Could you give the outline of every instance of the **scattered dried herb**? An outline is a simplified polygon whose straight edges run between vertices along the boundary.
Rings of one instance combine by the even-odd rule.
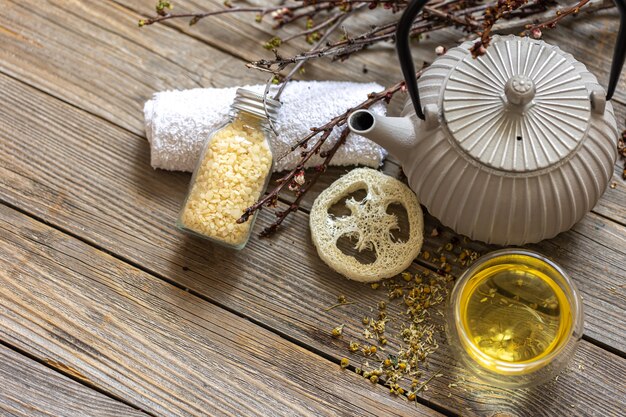
[[[477,252],[460,246],[460,239],[454,238],[435,250],[436,256],[427,251],[422,252],[421,259],[433,262],[432,266],[437,272],[423,270],[416,273],[406,271],[394,279],[384,281],[371,288],[376,289],[383,287],[386,291],[386,298],[378,300],[369,310],[378,312],[373,318],[369,314],[362,317],[362,341],[351,340],[347,345],[350,354],[361,358],[361,362],[355,372],[374,383],[380,383],[388,387],[391,395],[404,396],[410,401],[416,401],[419,392],[427,390],[427,384],[434,379],[443,375],[438,372],[424,374],[422,368],[429,355],[436,351],[439,346],[437,338],[442,330],[441,324],[434,324],[430,317],[435,316],[431,308],[443,305],[453,279],[451,269],[470,266],[481,255]],[[333,329],[338,337],[343,332],[343,324]],[[341,295],[338,299],[341,305],[348,303]],[[485,293],[486,300],[493,298],[491,294]],[[435,228],[437,235],[442,231]],[[438,309],[436,314],[443,315]]]
[[[338,301],[336,304],[332,305],[324,310],[325,311],[329,311],[335,308],[342,306],[356,304],[355,302],[351,301],[347,301],[346,297],[344,295],[340,295],[339,297],[338,295]]]
[[[331,331],[332,336],[334,337],[338,337],[342,335],[344,326],[343,324],[333,328]]]

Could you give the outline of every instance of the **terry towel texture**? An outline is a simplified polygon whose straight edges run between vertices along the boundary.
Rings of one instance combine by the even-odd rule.
[[[145,103],[144,112],[146,134],[151,146],[151,164],[153,168],[181,171],[193,171],[204,141],[212,131],[224,123],[238,87],[228,88],[201,88],[179,91],[165,91],[154,94],[153,98]],[[381,85],[369,83],[303,81],[289,83],[281,96],[282,105],[276,125],[279,135],[272,142],[275,157],[283,155],[291,146],[310,132],[310,127],[320,127],[334,117],[365,100],[368,93],[383,90]],[[377,168],[387,155],[384,149],[365,138],[351,133],[345,143],[337,152],[330,165],[362,165]],[[274,172],[294,168],[301,154],[296,150],[279,161],[275,161]],[[322,149],[329,149],[340,134],[335,130]],[[386,108],[383,103],[377,103],[370,109],[379,114],[385,114]],[[265,85],[243,86],[262,95]],[[306,166],[315,166],[323,160],[315,154]]]

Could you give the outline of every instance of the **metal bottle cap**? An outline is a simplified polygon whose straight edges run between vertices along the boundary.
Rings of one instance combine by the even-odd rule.
[[[236,92],[236,96],[232,105],[232,108],[260,117],[266,118],[268,115],[272,122],[276,120],[281,103],[278,101],[267,97],[265,100],[265,107],[264,104],[263,95],[245,89],[239,88]]]

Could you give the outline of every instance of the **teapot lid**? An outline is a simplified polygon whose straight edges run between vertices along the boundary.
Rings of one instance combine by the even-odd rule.
[[[469,42],[456,49],[464,48],[466,53],[449,72],[442,89],[440,108],[443,114],[443,120],[454,140],[465,152],[483,164],[496,169],[520,172],[534,171],[552,166],[566,157],[577,148],[589,129],[590,113],[596,108],[604,114],[603,90],[597,86],[602,94],[595,94],[602,103],[591,103],[590,93],[596,90],[594,85],[590,86],[588,77],[581,76],[587,69],[569,54],[542,41],[510,35],[505,37],[495,36],[485,54],[475,59],[464,45],[474,44]]]

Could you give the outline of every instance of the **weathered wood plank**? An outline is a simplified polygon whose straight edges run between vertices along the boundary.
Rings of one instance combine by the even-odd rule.
[[[22,108],[23,114],[3,114],[3,136],[9,138],[4,145],[4,199],[44,218],[56,219],[60,225],[106,248],[170,276],[170,260],[183,267],[187,258],[195,260],[197,251],[206,254],[208,250],[181,236],[173,227],[173,221],[186,188],[187,175],[151,171],[148,167],[147,143],[65,107],[59,109],[56,102],[4,77],[0,83],[4,88],[8,108]],[[573,278],[589,291],[584,292],[589,314],[587,330],[594,338],[625,351],[626,328],[605,322],[603,318],[625,313],[626,300],[617,297],[609,304],[595,304],[607,287],[614,287],[624,277],[615,258],[620,252],[612,252],[590,240],[588,245],[573,242],[584,242],[570,233],[567,245],[577,250],[569,258],[558,253],[554,243],[547,242],[541,247],[547,255],[552,256],[568,270],[580,271],[578,259],[586,259],[590,262],[579,275],[574,274]],[[220,260],[235,266],[239,262],[254,266],[254,256],[246,251],[236,254],[210,247],[209,251],[219,255]],[[304,246],[297,249],[302,253],[311,252],[305,217],[294,217]],[[607,221],[607,229],[612,230],[615,237],[610,246],[618,248],[624,246],[624,227]],[[209,294],[215,291],[190,279],[184,272],[174,276],[181,284]],[[276,241],[254,243],[255,247],[271,253],[271,245],[282,245],[291,239],[279,237]],[[195,246],[193,250],[186,254],[179,251],[181,242]],[[428,240],[426,246],[441,246],[442,239]],[[211,267],[199,266],[204,275],[211,276]],[[40,158],[38,167],[32,165],[33,157]],[[19,137],[31,137],[28,142],[20,141]],[[226,289],[234,286],[225,279]],[[606,265],[611,274],[603,271]],[[312,266],[317,259],[310,259]],[[86,142],[85,137],[94,138]]]
[[[270,242],[276,249],[259,248],[264,244],[256,242],[247,255],[218,251],[215,271],[206,265],[206,258],[217,253],[194,240],[181,244],[184,239],[179,236],[162,236],[154,240],[152,235],[172,233],[170,225],[188,177],[184,175],[142,172],[148,169],[145,145],[134,144],[129,147],[123,142],[136,139],[115,129],[104,129],[87,117],[86,125],[92,124],[92,129],[81,129],[81,122],[66,115],[62,122],[86,137],[97,137],[104,134],[113,139],[94,144],[94,158],[82,154],[88,148],[75,145],[85,142],[84,138],[72,140],[73,150],[65,149],[52,158],[45,156],[44,162],[54,166],[71,152],[76,159],[87,159],[88,164],[65,166],[58,172],[49,168],[37,177],[23,170],[11,174],[11,180],[5,183],[17,188],[10,193],[19,199],[25,193],[28,203],[21,201],[20,205],[96,243],[158,271],[221,302],[238,309],[243,305],[246,312],[268,320],[274,328],[299,338],[307,343],[333,355],[341,355],[346,346],[327,347],[335,342],[325,335],[326,329],[344,320],[342,315],[326,315],[321,322],[316,321],[315,315],[305,311],[303,324],[298,321],[301,308],[293,309],[294,300],[300,300],[303,295],[291,288],[315,277],[315,284],[324,286],[323,292],[313,284],[304,293],[321,303],[327,300],[330,304],[339,291],[359,298],[365,294],[371,302],[377,296],[367,295],[367,290],[340,280],[323,266],[315,265],[316,257],[308,244],[306,229],[300,230],[294,237],[303,246],[287,252],[304,258],[304,267],[289,262],[286,269],[280,262],[268,259],[250,281],[260,280],[265,282],[246,282],[257,287],[249,288],[236,280],[242,273],[239,258],[247,259],[243,264],[252,265],[257,257],[267,258],[284,248],[279,241]],[[81,171],[86,172],[92,179],[85,182],[94,188],[86,191],[87,197],[80,196],[81,191],[70,189],[73,184],[63,181]],[[63,49],[51,53],[61,54],[64,64],[58,71],[73,71],[73,66],[82,65],[72,54],[63,54]],[[259,299],[275,296],[276,291],[285,295],[266,307],[250,306],[249,296]],[[141,100],[137,98],[134,109],[110,109],[112,119],[119,111],[121,120],[127,117],[120,113],[139,112]],[[10,136],[16,140],[32,135],[32,130],[21,121],[16,129],[20,136]],[[58,130],[52,122],[56,142],[60,145],[69,134],[67,129]],[[101,83],[97,93],[104,91],[126,97],[127,92],[111,90],[107,83]],[[62,90],[51,83],[45,90],[69,101]],[[124,203],[118,207],[111,205],[120,194],[105,187],[118,187],[124,197]],[[152,239],[165,247],[165,251],[146,249]],[[276,270],[282,275],[301,275],[292,279],[276,282]],[[470,397],[453,407],[462,411],[464,406],[475,405]],[[36,123],[40,140],[46,140],[45,125]],[[103,53],[115,45],[98,46],[101,40],[89,41]],[[127,203],[145,205],[140,212],[124,208]],[[21,77],[20,72],[28,73],[29,66],[18,67],[11,75]],[[94,173],[107,178],[121,176],[114,182],[100,182]],[[226,274],[222,277],[215,277],[217,270],[226,265]],[[483,410],[499,410],[495,404],[475,408]],[[45,60],[36,60],[31,64],[45,69]],[[133,216],[138,214],[146,219],[138,226]],[[89,80],[79,80],[79,84],[86,92]],[[182,271],[176,268],[193,264],[192,271]],[[120,161],[122,166],[132,160],[132,166],[119,169]],[[142,235],[140,229],[147,225],[148,235]],[[47,25],[46,19],[38,19],[37,24]],[[100,114],[100,110],[93,105],[89,110]],[[30,148],[21,148],[16,152],[31,152]],[[447,398],[437,398],[440,403],[447,404]],[[54,19],[67,19],[59,12]],[[297,221],[305,224],[306,218],[296,217]],[[80,42],[80,36],[73,36],[73,42]],[[129,123],[140,127],[138,115],[137,121]],[[291,232],[279,239],[290,239]],[[85,101],[78,92],[75,99]],[[439,383],[438,388],[441,392],[446,387]],[[129,18],[129,28],[135,22]],[[158,182],[165,182],[165,186],[157,186]],[[68,22],[67,28],[77,23]],[[505,395],[500,394],[500,404]],[[282,316],[275,317],[277,310]],[[113,151],[110,146],[119,146]],[[176,57],[174,50],[170,57]],[[35,81],[29,81],[41,88]],[[130,228],[125,231],[116,228]],[[250,271],[243,276],[250,277]],[[122,158],[114,155],[119,152]],[[185,250],[190,253],[181,254]]]
[[[107,2],[86,5],[82,2],[47,2],[44,8],[32,1],[13,2],[4,1],[3,14],[0,18],[0,38],[5,46],[0,52],[0,70],[64,100],[142,135],[142,104],[155,91],[171,88],[189,88],[199,86],[221,86],[264,81],[262,74],[244,69],[242,61],[161,25],[140,29],[135,26],[137,14],[126,7],[143,12],[153,10],[153,0],[123,6]],[[175,24],[177,30],[189,33],[232,54],[253,60],[257,51],[264,51],[258,45],[272,33],[268,26],[251,23],[251,16],[223,16],[217,19],[209,19],[191,28],[182,20]],[[373,81],[388,85],[400,76],[394,53],[392,48],[376,48],[339,65],[328,65],[326,60],[315,65],[318,71],[332,69],[331,74],[308,72],[304,78]],[[609,11],[589,22],[576,20],[547,33],[547,40],[558,44],[587,63],[602,81],[608,77],[608,65],[599,64],[595,56],[579,56],[586,38],[604,33],[602,50],[609,56],[617,21],[614,12]],[[623,204],[626,199],[626,187],[621,179],[622,164],[618,163],[614,180],[618,186],[608,190],[593,211],[626,225],[626,211]],[[453,45],[459,34],[455,31],[439,31],[416,47],[416,55],[429,61],[434,58],[434,44]],[[182,10],[198,10],[214,3],[180,1],[175,5]],[[623,124],[626,107],[615,102],[620,128]],[[326,184],[337,176],[326,175]],[[371,70],[362,75],[363,64]],[[367,19],[360,19],[358,25],[366,25]],[[307,47],[299,41],[298,47]]]
[[[381,385],[361,385],[356,375],[252,323],[124,263],[96,249],[5,206],[0,206],[1,263],[2,299],[0,319],[2,338],[30,354],[43,358],[53,367],[70,371],[77,377],[157,415],[385,415],[404,415],[409,412],[424,416],[440,415],[425,406],[409,404],[389,397]]]
[[[73,417],[117,417],[121,416],[136,417],[147,417],[148,415],[86,387],[0,344],[0,414],[5,415],[29,417],[44,416]]]
[[[140,138],[5,77],[0,78],[7,108],[20,108],[21,112],[0,113],[0,137],[7,138],[2,141],[1,198],[10,203],[119,256],[125,258],[281,333],[289,336],[316,350],[338,359],[346,354],[346,341],[330,337],[329,330],[342,322],[356,330],[367,306],[375,305],[382,295],[367,286],[345,280],[320,262],[310,242],[306,213],[299,212],[290,222],[291,228],[274,240],[265,241],[254,238],[244,251],[233,252],[181,234],[172,225],[186,189],[188,175],[151,171],[149,167],[148,145]],[[433,383],[433,389],[422,395],[443,407],[466,413],[465,407],[472,408],[472,414],[511,408],[511,404],[522,404],[524,394],[496,392],[485,404],[480,398],[458,394],[459,402],[452,403],[447,398],[449,380],[442,379]],[[601,318],[608,313],[593,293],[585,293],[588,313],[587,331],[608,344],[623,343],[622,329],[614,324],[605,328]],[[443,348],[440,354],[431,356],[431,369],[441,369],[445,375],[463,374]],[[359,311],[337,309],[327,312],[322,309],[334,302],[338,294],[345,294],[350,300],[359,300]],[[559,385],[535,399],[537,405],[549,398],[574,390],[579,381],[575,380],[569,385]],[[621,360],[605,352],[609,365],[603,371],[610,376]],[[607,282],[601,273],[592,277],[574,277],[600,283]],[[610,307],[624,311],[624,299],[615,298]],[[555,403],[545,412],[558,414],[559,405]],[[469,389],[484,392],[480,384],[470,383]],[[265,225],[271,217],[264,213],[259,219]],[[609,384],[603,388],[612,392],[619,388]],[[598,253],[600,248],[584,248],[591,253]],[[589,383],[602,387],[605,383],[597,380]]]
[[[207,18],[195,25],[189,26],[189,19],[174,19],[163,23],[167,26],[174,27],[219,49],[230,53],[248,62],[264,58],[273,59],[273,53],[264,49],[262,45],[275,36],[285,37],[298,33],[304,29],[303,24],[288,25],[277,31],[271,29],[274,22],[270,16],[266,16],[262,23],[255,23],[255,13],[236,13]],[[329,58],[309,61],[305,66],[305,74],[294,77],[308,79],[356,80],[386,84],[395,82],[401,78],[401,72],[397,63],[395,50],[391,43],[383,43],[365,52],[354,56],[338,65],[329,65]],[[361,33],[369,29],[371,24],[387,22],[396,17],[388,10],[377,10],[373,12],[361,13],[356,18],[348,19],[343,25],[350,34]],[[182,0],[175,3],[175,13],[183,13],[223,9],[223,3],[218,0]],[[291,56],[312,48],[303,38],[297,38],[281,45],[279,50],[282,56]],[[117,2],[134,11],[138,17],[153,13],[154,5],[150,0],[140,0],[132,3]],[[424,40],[425,47],[431,50],[434,57],[435,40]],[[278,2],[258,1],[252,0],[249,4],[278,4]],[[448,34],[446,38],[458,38],[458,33]],[[148,33],[154,26],[143,28]],[[339,30],[333,40],[342,34]],[[425,58],[418,54],[416,60]],[[434,38],[442,39],[440,33]]]
[[[597,16],[566,20],[555,30],[545,32],[545,40],[559,46],[586,64],[591,72],[595,74],[602,85],[606,85],[610,67],[608,61],[612,56],[619,20],[615,10],[601,11]],[[254,23],[252,15],[232,14],[213,19],[209,18],[190,28],[186,20],[171,20],[168,24],[212,45],[248,60],[258,59],[266,53],[260,45],[278,32],[272,30],[270,21],[259,24]],[[357,55],[340,65],[330,65],[326,59],[310,65],[311,70],[305,74],[305,78],[324,78],[371,81],[388,85],[401,78],[394,49],[387,46],[370,48],[366,53]],[[621,178],[624,162],[618,162],[614,179],[618,187],[608,190],[593,211],[626,225],[626,210],[623,203],[626,199],[626,185]],[[434,49],[436,45],[454,46],[461,33],[453,30],[443,30],[435,33],[414,47],[414,58],[432,62],[435,58]],[[222,7],[219,0],[202,1],[182,0],[176,3],[177,12],[192,12],[202,10],[215,10]],[[624,127],[626,95],[626,75],[620,81],[613,104],[616,108],[619,130]],[[152,0],[142,0],[127,6],[139,13],[151,12]],[[352,25],[350,29],[364,28],[377,20],[363,13]],[[284,54],[305,50],[309,47],[304,41],[295,41],[292,46],[287,47]],[[381,13],[376,16],[383,21],[390,19],[389,14]],[[298,31],[288,26],[281,31],[290,34]],[[369,70],[366,74],[361,73],[364,66]],[[234,27],[238,28],[234,31],[228,29]],[[395,111],[400,106],[392,106]],[[328,179],[336,178],[328,175]]]
[[[263,50],[262,44],[274,36],[292,35],[303,30],[301,25],[288,25],[278,31],[272,29],[273,22],[269,16],[260,24],[254,22],[254,14],[234,13],[219,16],[215,18],[210,17],[193,26],[189,26],[187,19],[170,20],[165,23],[223,50],[250,61],[265,57],[271,58],[272,54]],[[597,74],[601,83],[606,84],[608,77],[609,66],[605,64],[612,55],[619,22],[616,10],[605,10],[593,16],[584,15],[579,18],[568,18],[559,24],[558,30],[545,30],[544,37],[547,42],[557,44],[587,64],[593,73]],[[401,78],[393,44],[383,43],[369,48],[366,53],[353,56],[339,66],[332,66],[331,75],[351,79],[357,78],[388,84]],[[436,58],[435,47],[440,44],[449,47],[455,46],[461,38],[468,35],[458,30],[445,29],[432,33],[415,46],[414,59],[431,62]],[[369,11],[347,21],[345,26],[350,34],[361,33],[369,29],[371,25],[381,24],[395,20],[397,16],[381,9],[374,12]],[[175,12],[182,13],[223,9],[223,3],[218,0],[180,0],[175,3]],[[281,54],[286,56],[309,49],[310,45],[300,38],[281,46]],[[140,15],[151,14],[153,10],[153,3],[149,0],[139,0],[130,4],[123,4]],[[328,71],[326,59],[310,62],[307,66],[319,76],[325,75]],[[621,79],[615,98],[626,104],[626,79]],[[368,69],[367,74],[362,72],[363,65]]]
[[[240,83],[263,82],[266,76],[246,69],[242,61],[164,26],[155,27],[149,32],[139,31],[134,13],[111,2],[56,1],[16,1],[0,0],[0,8],[4,11],[0,17],[0,71],[25,81],[37,88],[143,136],[143,104],[153,93],[161,90],[233,85]]]

